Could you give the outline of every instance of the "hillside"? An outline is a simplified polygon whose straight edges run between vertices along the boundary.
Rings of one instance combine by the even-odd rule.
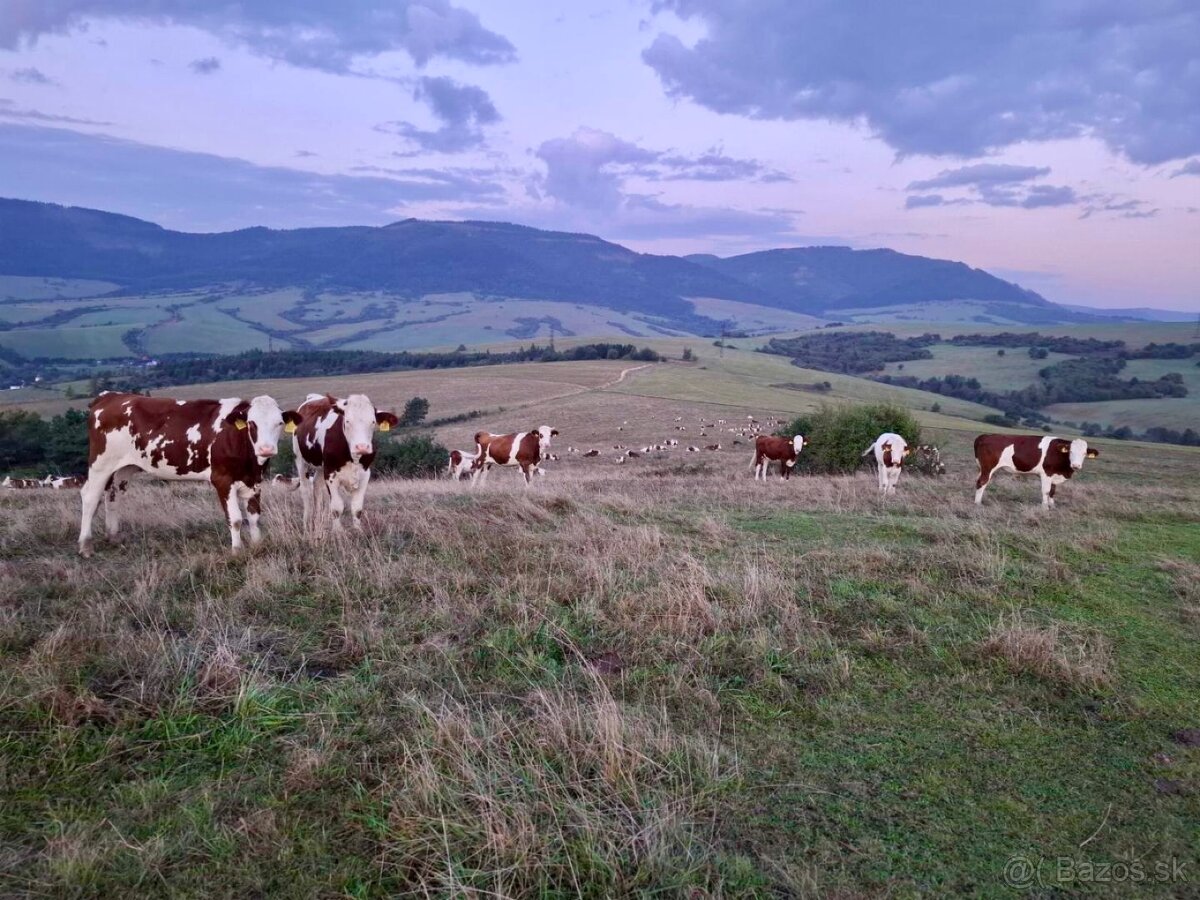
[[[385,350],[570,335],[722,334],[725,329],[760,333],[807,328],[825,317],[909,316],[914,306],[966,321],[1019,322],[1070,321],[1084,318],[1017,286],[958,263],[877,250],[819,247],[767,251],[728,259],[644,255],[591,235],[561,233],[502,223],[404,220],[387,226],[275,230],[256,228],[218,234],[189,234],[112,213],[17,200],[0,200],[0,344],[27,357],[101,358],[179,352],[232,352],[267,345]]]
[[[688,259],[761,291],[770,305],[783,305],[790,309],[831,316],[922,303],[945,303],[960,300],[971,300],[985,303],[985,313],[1003,318],[1019,315],[1018,321],[1063,321],[1072,315],[1037,294],[962,263],[902,254],[889,249],[855,250],[845,247],[805,247],[769,250],[725,258],[708,255],[689,255]]]
[[[1200,641],[1196,632],[1197,451],[1106,442],[1046,516],[1037,506],[1037,483],[1004,478],[980,508],[972,504],[971,423],[921,413],[950,470],[939,480],[903,475],[897,497],[881,502],[871,473],[752,484],[746,447],[612,464],[616,427],[630,421],[621,441],[653,441],[704,421],[762,416],[759,366],[811,377],[777,358],[748,352],[628,373],[609,363],[388,375],[378,387],[390,399],[427,393],[435,416],[474,403],[488,416],[441,430],[456,447],[476,428],[552,422],[563,457],[528,491],[503,470],[477,491],[443,481],[371,481],[364,533],[335,539],[302,531],[297,494],[267,487],[264,546],[231,561],[211,489],[134,483],[123,500],[124,545],[103,544],[90,562],[75,556],[78,497],[55,491],[0,491],[0,568],[6,587],[0,643],[0,838],[9,849],[0,894],[156,896],[205,891],[224,896],[394,896],[412,893],[514,896],[1011,896],[1013,856],[1045,857],[1041,886],[1071,895],[1087,887],[1055,863],[1111,864],[1135,847],[1148,872],[1175,859],[1194,878],[1200,773]],[[1144,896],[1186,896],[1189,882],[1151,876]],[[708,378],[712,403],[673,398],[694,388],[685,371]],[[603,447],[596,460],[565,455],[566,445]],[[278,396],[301,397],[311,384],[275,382]]]

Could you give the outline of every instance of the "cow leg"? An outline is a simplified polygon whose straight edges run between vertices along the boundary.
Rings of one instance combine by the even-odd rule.
[[[300,490],[302,503],[302,526],[306,530],[312,527],[315,501],[315,472],[302,457],[294,439],[293,446],[296,451],[295,456],[298,489]]]
[[[261,512],[261,484],[254,487],[245,499],[246,523],[249,529],[249,538],[252,545],[260,543],[262,538],[259,523]]]
[[[985,473],[981,463],[979,476],[976,483],[975,502],[979,506],[982,502],[983,496],[987,486],[990,482],[990,478],[994,471]]]
[[[92,523],[111,476],[106,473],[91,471],[81,491],[81,524],[78,542],[79,552],[84,558],[93,556]]]
[[[358,529],[362,529],[361,519],[365,502],[365,497],[371,474],[370,469],[365,469],[360,473],[356,487],[351,497],[350,509],[352,526]]]
[[[116,477],[120,471],[127,467],[120,465],[105,464],[99,459],[89,467],[87,479],[81,490],[81,523],[78,544],[80,554],[86,558],[92,556],[93,552],[92,530],[94,517],[102,500],[111,487],[115,490]],[[108,522],[108,515],[106,509],[106,529]]]
[[[325,481],[329,495],[330,510],[333,530],[339,531],[343,529],[341,518],[345,506],[338,480],[336,473],[332,475],[327,475]]]
[[[1044,509],[1050,509],[1054,507],[1054,501],[1053,496],[1055,487],[1049,476],[1041,475],[1042,505]]]
[[[108,479],[103,492],[103,504],[107,539],[113,543],[119,542],[120,538],[119,534],[120,522],[117,504],[121,491],[119,481],[123,470],[119,470]]]
[[[889,469],[880,462],[877,467],[877,479],[880,492],[886,494],[889,486]]]
[[[238,495],[237,485],[222,480],[213,482],[214,489],[216,490],[219,502],[224,511],[230,532],[231,544],[231,550],[235,553],[243,548],[243,544],[241,534],[243,515]]]
[[[902,470],[900,467],[897,467],[889,473],[889,484],[888,489],[890,493],[895,494],[897,487],[899,478]]]

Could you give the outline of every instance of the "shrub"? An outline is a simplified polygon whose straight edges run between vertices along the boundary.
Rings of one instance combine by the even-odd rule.
[[[411,435],[401,438],[376,437],[376,455],[373,466],[374,472],[379,475],[407,478],[428,477],[436,474],[448,464],[449,451],[430,435]]]
[[[984,423],[1000,427],[1016,427],[1019,423],[1015,420],[1004,415],[998,414],[989,414],[982,417]]]
[[[883,432],[894,432],[901,435],[913,447],[921,442],[920,426],[908,410],[893,404],[874,404],[844,407],[824,406],[815,413],[798,417],[777,433],[788,437],[802,433],[812,444],[805,446],[797,462],[797,471],[819,474],[836,474],[853,472],[864,462],[862,453]]]

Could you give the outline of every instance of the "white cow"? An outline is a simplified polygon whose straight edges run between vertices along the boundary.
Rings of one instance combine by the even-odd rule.
[[[877,464],[878,481],[880,492],[886,494],[894,494],[901,473],[903,461],[912,452],[905,439],[900,435],[888,432],[880,435],[861,455],[865,457],[873,453]]]

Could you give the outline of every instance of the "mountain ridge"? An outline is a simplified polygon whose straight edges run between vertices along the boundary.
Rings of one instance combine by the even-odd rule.
[[[191,291],[228,285],[257,289],[297,288],[314,294],[322,291],[381,292],[410,298],[455,293],[486,299],[513,298],[606,308],[666,327],[699,334],[719,334],[729,323],[728,302],[829,319],[882,309],[970,300],[975,321],[995,324],[1091,320],[1091,314],[1068,309],[1018,285],[961,262],[905,254],[886,248],[860,250],[842,246],[776,248],[728,257],[705,254],[678,256],[641,253],[593,234],[550,231],[510,222],[402,219],[386,225],[272,229],[260,226],[213,234],[173,231],[142,219],[100,210],[0,197],[0,275],[94,280],[115,284],[114,296]]]

